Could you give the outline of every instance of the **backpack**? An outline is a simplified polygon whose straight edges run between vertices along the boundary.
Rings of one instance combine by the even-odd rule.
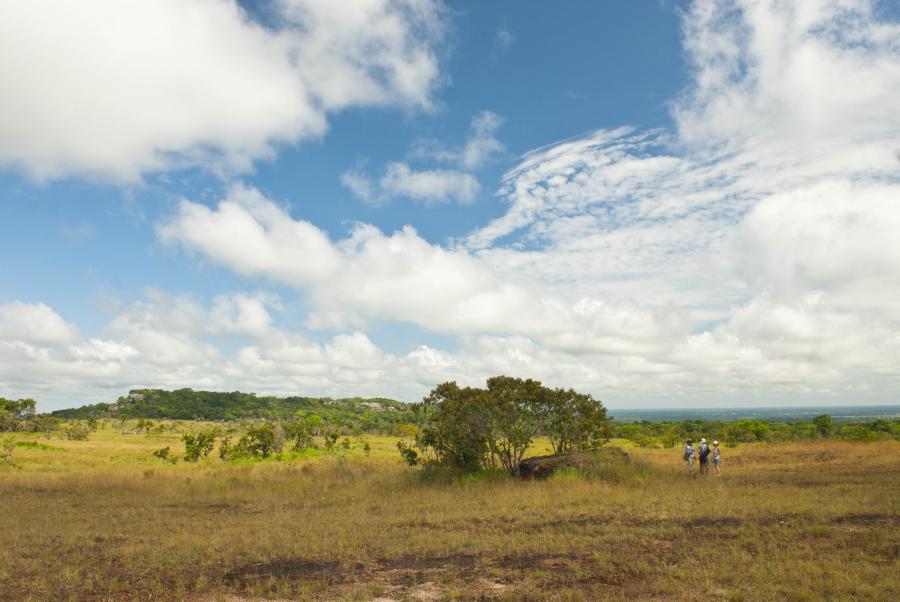
[[[689,453],[686,451],[685,451],[683,456],[683,460],[685,460],[685,461],[689,460]]]
[[[711,451],[708,445],[702,445],[700,451],[700,458],[704,460],[708,457]]]

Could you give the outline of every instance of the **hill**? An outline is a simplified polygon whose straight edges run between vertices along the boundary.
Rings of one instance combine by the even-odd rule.
[[[173,391],[158,389],[134,389],[114,403],[101,403],[51,412],[54,417],[74,419],[126,417],[132,419],[191,419],[213,420],[270,419],[285,420],[298,416],[317,414],[328,422],[354,425],[368,431],[387,431],[397,424],[414,420],[410,405],[386,398],[347,398],[337,399],[294,396],[288,397],[258,396],[254,393],[198,391],[187,388]]]

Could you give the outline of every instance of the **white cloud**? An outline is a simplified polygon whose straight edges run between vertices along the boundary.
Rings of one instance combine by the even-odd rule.
[[[879,20],[880,12],[873,0],[800,0],[788,3],[725,0],[714,2],[694,2],[684,19],[684,46],[693,74],[693,84],[674,106],[681,141],[693,145],[708,146],[713,143],[742,147],[762,145],[783,149],[792,145],[812,143],[839,143],[849,139],[898,137],[897,97],[900,93],[900,67],[898,63],[900,24]]]
[[[401,196],[431,204],[455,201],[464,204],[473,202],[481,186],[473,175],[453,170],[439,169],[413,170],[406,163],[392,162],[387,165],[385,173],[379,182],[380,189],[389,196]]]
[[[431,160],[441,163],[453,163],[459,169],[467,171],[475,171],[494,161],[505,152],[505,145],[495,136],[503,122],[503,118],[494,112],[485,110],[479,112],[472,118],[465,144],[461,147],[454,147],[437,140],[420,140],[415,143],[408,155],[411,159],[416,161]]]
[[[473,118],[471,127],[473,131],[461,153],[459,161],[462,166],[470,170],[478,169],[504,151],[505,147],[496,137],[496,133],[502,123],[502,119],[495,113],[488,111],[482,111]]]
[[[312,224],[295,219],[252,189],[237,187],[214,209],[184,200],[178,214],[158,227],[161,239],[197,251],[210,260],[242,274],[293,285],[306,292],[314,308],[308,324],[318,327],[344,328],[349,325],[360,326],[372,320],[406,321],[430,331],[455,334],[512,333],[540,337],[552,345],[608,351],[652,345],[649,341],[680,328],[670,309],[667,317],[634,304],[595,299],[562,300],[513,279],[499,279],[489,266],[463,249],[449,249],[426,242],[409,226],[389,236],[369,225],[358,225],[347,238],[333,242]],[[240,249],[229,242],[241,239]]]
[[[341,184],[352,192],[358,198],[367,203],[375,205],[385,204],[398,197],[402,197],[421,202],[428,206],[451,202],[466,204],[473,202],[481,188],[478,180],[470,174],[451,169],[413,169],[408,164],[400,162],[389,162],[377,183],[359,168],[344,172],[340,178]]]
[[[14,301],[0,306],[0,338],[6,339],[17,340],[27,343],[48,344],[64,344],[69,343],[77,339],[77,330],[72,326],[68,324],[51,308],[43,303],[31,304]]]
[[[367,203],[376,205],[383,202],[378,191],[375,183],[359,167],[354,169],[343,172],[340,177],[340,181],[343,186],[351,191],[354,196]]]
[[[386,203],[396,197],[405,197],[431,205],[453,201],[464,204],[473,202],[481,188],[477,178],[470,173],[477,170],[494,160],[505,151],[505,147],[496,137],[496,133],[502,122],[498,115],[489,111],[480,111],[472,120],[469,135],[464,146],[457,149],[449,148],[436,141],[418,141],[408,156],[417,161],[425,160],[455,164],[458,169],[437,168],[415,169],[405,162],[390,162],[384,167],[381,177],[376,181],[363,170],[364,162],[355,168],[344,172],[340,178],[341,184],[364,202],[377,205]]]
[[[215,322],[225,305],[237,306],[252,299],[271,299],[271,295],[235,293],[219,296],[208,306],[188,298],[148,289],[145,299],[123,306],[104,329],[104,336],[81,340],[77,335],[62,337],[34,336],[34,329],[6,330],[0,342],[0,395],[13,398],[31,396],[38,398],[41,410],[114,399],[130,388],[148,386],[173,388],[186,386],[218,390],[244,390],[262,393],[342,396],[391,394],[412,401],[434,376],[427,367],[420,369],[417,355],[395,356],[379,349],[360,331],[337,335],[322,344],[311,341],[300,334],[281,330],[266,320],[265,330],[252,329],[255,338],[232,353],[224,353],[209,343],[208,336],[239,335],[240,329],[225,330],[232,318]],[[0,306],[5,315],[15,315],[21,321],[30,315],[40,327],[44,316],[52,314],[65,331],[76,332],[55,311],[44,305],[15,302]],[[393,380],[402,374],[402,382]]]
[[[80,175],[117,181],[136,181],[145,173],[197,166],[224,172],[248,171],[254,160],[272,156],[277,146],[323,135],[330,112],[357,105],[397,105],[428,110],[432,92],[440,80],[437,50],[444,26],[443,7],[430,0],[360,0],[337,3],[324,0],[279,0],[271,4],[270,27],[257,23],[232,0],[94,0],[62,4],[45,0],[4,3],[0,7],[0,70],[7,76],[0,100],[0,166],[16,167],[38,180]]]

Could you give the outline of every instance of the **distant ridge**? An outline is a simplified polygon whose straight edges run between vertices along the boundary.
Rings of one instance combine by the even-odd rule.
[[[113,403],[101,403],[54,411],[51,415],[62,418],[75,419],[120,417],[152,419],[213,420],[270,419],[285,420],[315,413],[330,422],[356,425],[365,430],[388,430],[395,424],[412,421],[412,411],[409,405],[388,398],[344,398],[340,399],[293,396],[286,397],[258,396],[254,393],[198,391],[187,388],[171,391],[160,389],[133,389]]]
[[[718,420],[726,422],[751,419],[774,422],[787,422],[809,419],[817,415],[828,414],[835,422],[852,422],[879,418],[888,419],[900,417],[900,405],[868,405],[866,406],[817,406],[783,407],[727,408],[677,408],[643,409],[609,408],[608,412],[618,422],[662,421],[685,420]]]

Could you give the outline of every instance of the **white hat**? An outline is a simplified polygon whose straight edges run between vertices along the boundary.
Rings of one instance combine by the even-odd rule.
[[[718,445],[718,441],[716,440],[714,440],[713,443],[714,445]]]
[[[706,443],[706,439],[704,438],[702,438],[701,441],[701,443]]]

